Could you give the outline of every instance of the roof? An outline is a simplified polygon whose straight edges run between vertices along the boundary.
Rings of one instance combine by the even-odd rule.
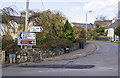
[[[107,29],[115,27],[119,26],[117,25],[120,24],[120,21],[117,21],[111,24],[107,27],[105,28]]]
[[[112,20],[99,20],[94,22],[94,25],[95,27],[97,23],[99,26],[104,26],[105,27],[111,24],[112,24]]]
[[[82,27],[86,28],[86,23],[76,23],[72,22],[73,25],[76,26],[84,26]],[[89,24],[87,24],[88,29],[89,28],[93,28],[93,25]]]
[[[21,24],[25,23],[25,17],[16,16],[2,16],[1,20],[2,19],[0,22],[4,23],[8,23],[7,22],[12,20],[16,22],[17,24]],[[8,18],[9,17],[9,19],[6,19],[6,17]]]
[[[25,23],[25,18],[24,17],[14,16],[13,15],[12,20],[14,20],[17,24],[21,24]],[[21,20],[21,18],[22,18],[22,19]]]

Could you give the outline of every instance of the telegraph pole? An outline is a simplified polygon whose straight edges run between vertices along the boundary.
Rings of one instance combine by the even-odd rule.
[[[25,24],[25,30],[27,33],[28,29],[28,20],[29,22],[28,16],[29,10],[28,12],[29,8],[28,10],[29,6],[29,0],[26,0],[26,11]],[[27,49],[27,45],[26,44],[25,49]]]
[[[26,11],[25,24],[25,31],[28,31],[28,14],[29,10],[28,12],[29,4],[29,0],[26,0]]]

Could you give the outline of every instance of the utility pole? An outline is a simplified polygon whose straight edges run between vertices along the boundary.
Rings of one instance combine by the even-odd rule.
[[[28,10],[29,6],[29,0],[26,0],[26,11],[25,24],[25,30],[27,33],[28,29],[28,20],[29,22],[28,16],[29,10],[28,12],[29,8]],[[27,49],[27,45],[26,44],[25,49]]]
[[[86,42],[87,40],[87,11],[86,13]]]
[[[28,12],[29,4],[29,0],[26,0],[26,11],[25,24],[25,31],[28,31],[28,14],[29,10]]]

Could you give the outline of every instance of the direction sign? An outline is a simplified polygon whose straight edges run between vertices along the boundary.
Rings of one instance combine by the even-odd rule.
[[[36,45],[36,33],[27,32],[19,31],[18,32],[18,45]]]
[[[19,40],[18,43],[18,45],[36,45],[36,40]]]
[[[18,39],[23,40],[35,40],[36,38],[36,34],[35,33],[27,32],[18,31]]]
[[[43,28],[40,26],[30,26],[30,32],[42,32]]]

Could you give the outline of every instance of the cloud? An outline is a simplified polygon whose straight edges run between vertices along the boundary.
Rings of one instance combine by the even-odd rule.
[[[108,5],[116,5],[120,0],[109,0],[108,3],[109,1]]]
[[[82,9],[79,7],[73,7],[75,8],[71,8],[70,11],[80,11]]]
[[[85,2],[90,0],[42,0],[44,2]],[[0,1],[5,2],[16,2],[14,1],[19,2],[26,2],[26,0],[0,0]],[[29,2],[41,2],[41,0],[33,0],[29,0]]]
[[[104,2],[100,1],[93,1],[95,2],[90,2],[85,4],[84,7],[85,12],[86,11],[93,10],[98,10],[106,7],[106,4]]]

